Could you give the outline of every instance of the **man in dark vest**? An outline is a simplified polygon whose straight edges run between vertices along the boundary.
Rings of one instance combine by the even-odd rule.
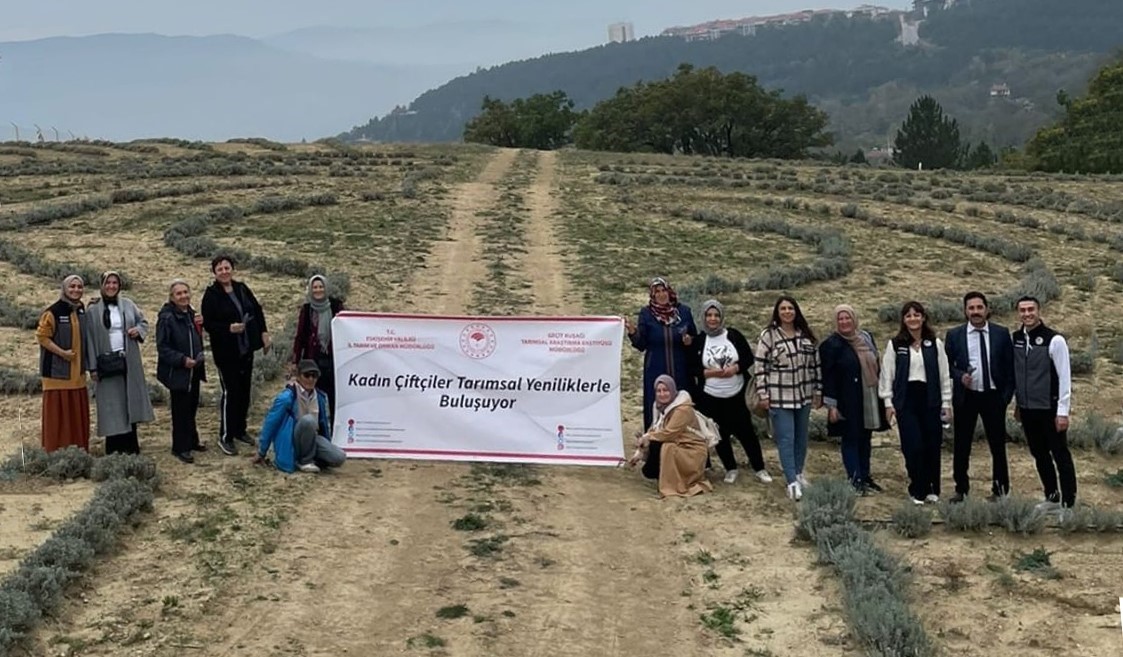
[[[1043,510],[1055,508],[1058,502],[1065,510],[1075,505],[1077,483],[1073,460],[1067,444],[1071,397],[1071,378],[1069,352],[1066,340],[1062,335],[1044,325],[1040,317],[1040,303],[1035,297],[1025,296],[1017,301],[1017,310],[1023,326],[1013,335],[1016,407],[1014,416],[1021,422],[1043,486],[1046,500],[1038,506]]]
[[[948,331],[944,343],[953,381],[954,441],[953,469],[956,491],[951,503],[962,502],[970,490],[969,471],[970,455],[977,422],[981,416],[992,459],[991,500],[1010,493],[1010,487],[1006,448],[1005,412],[1014,394],[1013,349],[1010,332],[1007,328],[989,321],[990,311],[986,296],[973,290],[964,296],[964,311],[967,322]]]

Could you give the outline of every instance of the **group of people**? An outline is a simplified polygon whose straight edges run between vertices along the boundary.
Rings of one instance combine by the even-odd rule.
[[[194,454],[208,449],[198,433],[197,422],[201,386],[207,381],[205,340],[219,379],[217,447],[226,455],[238,455],[238,441],[255,449],[254,462],[263,463],[272,448],[276,467],[286,471],[312,471],[343,464],[345,453],[331,442],[335,397],[330,322],[344,308],[341,301],[328,295],[327,280],[318,274],[308,280],[306,301],[299,309],[288,383],[275,399],[256,438],[247,429],[256,352],[268,352],[273,346],[264,310],[249,286],[234,278],[235,260],[222,254],[210,262],[214,280],[204,291],[198,313],[192,304],[191,287],[184,279],[170,282],[167,301],[158,312],[156,327],[156,379],[168,390],[171,421],[171,453],[183,463],[194,463]],[[138,425],[155,420],[140,347],[149,336],[149,323],[137,304],[121,294],[122,280],[120,273],[108,270],[101,276],[99,295],[85,303],[85,280],[76,274],[63,279],[60,298],[42,313],[35,333],[39,346],[42,387],[41,444],[47,452],[73,445],[88,451],[90,439],[89,374],[97,412],[96,435],[105,438],[105,453],[139,453]]]
[[[990,499],[1010,494],[1005,416],[1012,400],[1015,418],[1021,423],[1043,487],[1045,504],[1071,509],[1076,499],[1076,472],[1066,440],[1072,394],[1068,347],[1064,337],[1043,323],[1038,299],[1026,295],[1015,304],[1021,325],[1015,332],[990,321],[990,307],[983,292],[969,291],[963,299],[966,322],[948,331],[944,339],[937,338],[923,304],[911,300],[902,306],[898,331],[880,353],[872,333],[861,328],[857,311],[845,303],[833,308],[833,333],[818,341],[795,298],[781,295],[754,349],[740,331],[726,325],[724,307],[716,300],[704,301],[701,332],[695,325],[693,315],[664,278],[652,279],[648,302],[635,321],[624,322],[629,340],[644,357],[644,431],[636,437],[634,464],[642,463],[643,476],[657,480],[661,496],[688,496],[712,490],[705,472],[711,464],[698,413],[716,421],[721,438],[715,449],[731,485],[740,474],[731,439],[737,437],[759,482],[771,482],[751,415],[768,417],[790,499],[799,501],[808,482],[805,471],[811,408],[826,407],[828,433],[841,439],[841,459],[849,481],[861,495],[883,491],[872,476],[870,462],[872,433],[896,427],[908,477],[908,496],[916,505],[940,502],[943,429],[948,422],[954,426],[953,473],[956,491],[950,502],[962,502],[970,491],[969,462],[977,423],[981,417],[992,458]]]

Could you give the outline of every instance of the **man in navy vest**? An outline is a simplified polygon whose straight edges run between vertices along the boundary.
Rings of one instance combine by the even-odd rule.
[[[1044,325],[1040,317],[1040,304],[1036,298],[1027,296],[1020,298],[1016,306],[1023,327],[1013,334],[1016,408],[1015,416],[1022,424],[1028,446],[1035,460],[1046,498],[1039,508],[1055,508],[1058,502],[1065,510],[1075,505],[1077,482],[1073,460],[1067,442],[1071,397],[1071,372],[1068,346],[1064,336]]]
[[[948,331],[945,340],[945,349],[951,370],[953,386],[954,434],[953,473],[957,492],[950,502],[962,502],[970,490],[969,463],[976,425],[981,416],[992,459],[991,501],[1010,492],[1006,446],[1005,413],[1014,394],[1013,347],[1010,331],[1005,327],[989,322],[990,311],[986,296],[980,292],[970,291],[964,297],[964,311],[967,322]]]

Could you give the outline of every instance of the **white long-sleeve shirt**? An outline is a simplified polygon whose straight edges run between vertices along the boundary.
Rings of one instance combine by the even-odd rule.
[[[879,380],[879,396],[888,402],[892,401],[893,393],[893,383],[896,377],[896,364],[897,358],[896,349],[891,340],[887,345],[882,356],[882,365]],[[946,408],[950,408],[952,404],[952,384],[949,365],[942,341],[938,337],[935,341],[940,381],[940,387],[941,405]],[[927,374],[925,370],[922,350],[918,347],[909,346],[909,363],[908,382],[927,382]]]

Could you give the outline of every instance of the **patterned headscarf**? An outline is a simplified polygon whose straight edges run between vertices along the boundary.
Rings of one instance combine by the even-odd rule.
[[[669,325],[673,325],[679,322],[680,318],[678,310],[678,301],[677,294],[664,278],[660,277],[654,277],[649,286],[649,302],[648,306],[654,317],[663,324]],[[664,304],[657,303],[655,299],[655,294],[656,288],[662,286],[667,290],[669,297],[668,303]]]

